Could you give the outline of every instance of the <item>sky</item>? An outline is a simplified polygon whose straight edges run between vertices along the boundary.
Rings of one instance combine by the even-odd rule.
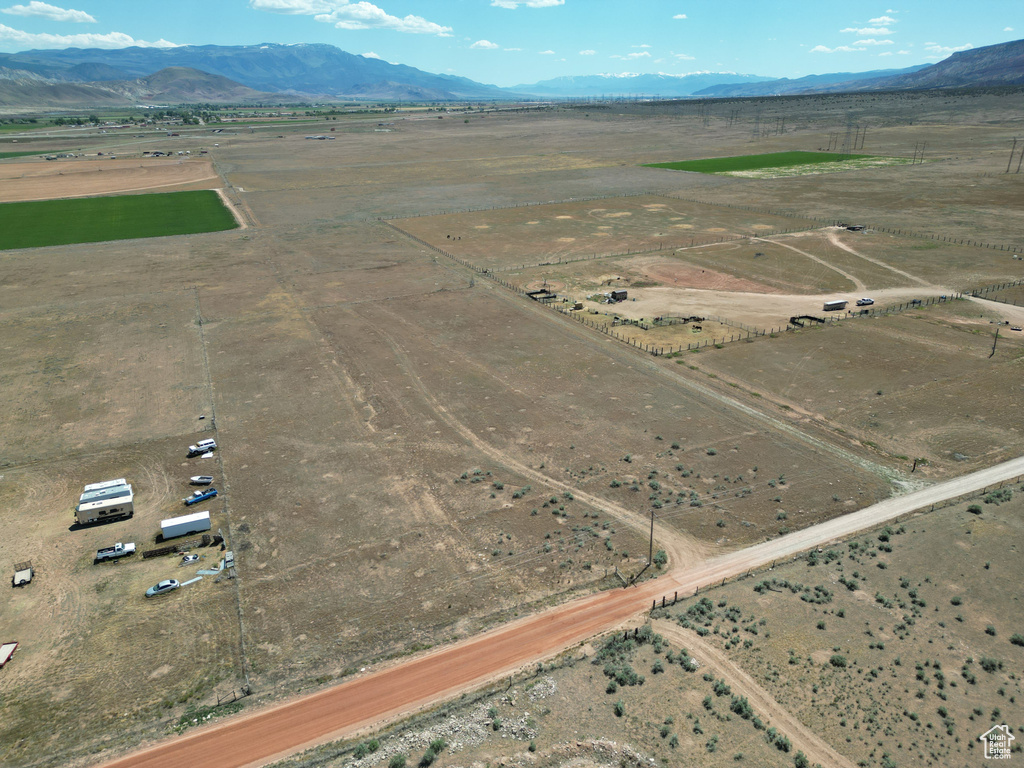
[[[205,45],[256,45],[262,43],[329,43],[349,52],[501,86],[528,84],[557,77],[599,74],[723,72],[794,78],[812,74],[893,69],[937,62],[954,52],[1024,38],[1024,0],[893,0],[889,2],[814,0],[174,0],[165,3],[152,0],[0,0],[0,53],[40,48]]]

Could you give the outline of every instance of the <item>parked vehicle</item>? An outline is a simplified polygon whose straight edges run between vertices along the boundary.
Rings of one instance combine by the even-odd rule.
[[[14,567],[15,573],[13,579],[13,586],[17,587],[25,585],[31,582],[34,574],[31,561],[24,561],[26,562],[16,563]]]
[[[856,301],[856,306],[869,306],[875,303],[873,299],[869,298],[862,298]]]
[[[200,441],[193,445],[190,445],[188,449],[188,457],[190,458],[214,451],[217,447],[216,442],[212,439],[209,439]]]
[[[199,560],[199,555],[193,553],[184,555],[181,561],[180,566],[189,565],[195,563]]]
[[[823,307],[823,311],[833,311],[845,309],[848,303],[846,300],[834,300],[830,301],[826,301]]]
[[[180,587],[180,583],[175,579],[169,579],[160,582],[147,590],[145,594],[146,597],[151,597],[167,593]]]
[[[124,556],[128,556],[134,554],[137,546],[133,543],[124,544],[118,543],[110,547],[103,548],[98,550],[95,557],[95,562],[111,559],[116,559]]]
[[[210,514],[207,510],[161,521],[161,531],[162,539],[165,540],[186,535],[192,533],[207,531],[211,529]]]
[[[210,485],[214,480],[214,476],[202,475],[197,476],[192,476],[190,479],[190,483],[194,485]]]
[[[188,506],[215,497],[218,495],[218,490],[212,487],[204,490],[198,490],[188,497],[182,500],[186,506]]]

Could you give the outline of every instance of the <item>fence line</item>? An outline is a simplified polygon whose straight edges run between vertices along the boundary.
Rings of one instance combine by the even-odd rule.
[[[565,304],[576,303],[568,297],[564,297],[558,304],[542,300],[538,303],[593,329],[654,356],[677,355],[683,352],[702,349],[710,346],[721,348],[724,344],[767,336],[773,337],[782,332],[801,330],[804,326],[789,322],[782,326],[761,329],[713,315],[704,316],[719,323],[739,328],[746,332],[689,343],[685,347],[681,344],[658,345],[644,342],[616,333],[612,324],[601,324],[590,321],[585,313],[567,308]],[[885,316],[912,309],[917,309],[939,303],[963,299],[964,293],[954,291],[947,295],[903,303],[887,307],[856,310],[848,310],[842,315],[833,314],[819,319],[821,325],[830,325],[850,319]],[[395,231],[477,273],[521,296],[528,296],[526,289],[500,278],[491,268],[483,268],[444,250],[408,232],[389,221],[381,219],[382,223]],[[982,292],[1024,284],[1024,279],[978,290]],[[646,331],[651,327],[629,323]]]
[[[890,526],[914,515],[954,506],[972,499],[980,498],[1007,485],[1011,485],[1024,481],[1024,475],[1014,479],[1002,481],[995,485],[986,487],[930,505],[925,504],[909,512],[902,513],[885,522],[885,526]],[[754,572],[770,572],[779,564],[808,558],[818,547],[813,546],[807,550],[772,561],[770,565],[766,563],[748,570],[733,577],[733,582],[749,578]],[[670,599],[666,593],[659,602],[657,598],[652,599],[651,611],[675,605],[680,599],[685,600],[692,595],[679,596],[678,589]],[[727,579],[722,579],[721,583],[716,580],[697,587],[692,596],[699,595],[699,589],[725,585]],[[840,540],[847,541],[879,527],[881,523],[853,533]]]

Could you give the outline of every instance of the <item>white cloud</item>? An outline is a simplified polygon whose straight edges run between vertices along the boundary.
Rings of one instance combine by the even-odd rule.
[[[162,39],[154,42],[135,39],[124,33],[114,32],[103,34],[86,34],[58,35],[42,33],[29,33],[0,24],[0,45],[10,44],[23,48],[57,49],[70,47],[114,49],[136,46],[141,47],[171,48],[179,45]]]
[[[848,27],[839,31],[842,33],[851,33],[859,36],[878,35],[890,35],[894,32],[885,27],[871,27],[859,28]]]
[[[35,0],[31,0],[28,5],[15,5],[8,8],[0,9],[3,13],[20,16],[32,16],[45,18],[53,21],[85,23],[96,23],[96,19],[86,12],[72,9],[65,9]]]
[[[867,50],[864,48],[858,48],[847,46],[838,46],[835,48],[830,48],[822,45],[818,45],[808,51],[812,53],[824,53],[847,52],[854,52]]]
[[[617,54],[611,56],[610,58],[629,60],[633,60],[641,58],[650,58],[651,54],[645,50],[641,52],[635,52],[623,55]]]
[[[382,59],[379,55],[374,52],[366,52],[359,55],[363,56],[362,57],[370,59]]]
[[[591,56],[596,54],[596,51],[591,49],[586,49],[588,50],[583,50],[579,51],[579,55],[584,56]]]
[[[550,50],[540,51],[540,55],[554,55],[555,53],[554,51],[549,49]]]
[[[508,52],[519,52],[523,50],[522,48],[516,47],[511,47],[503,49]]]
[[[878,40],[871,38],[865,39],[856,41],[853,45],[857,46],[872,45],[892,45],[895,43],[891,40]]]
[[[500,46],[485,39],[481,39],[473,43],[470,47],[472,49],[484,49],[491,50],[499,48]]]
[[[953,47],[943,46],[933,42],[926,42],[924,45],[925,49],[932,55],[925,57],[931,59],[940,58],[944,58],[953,53],[961,51],[968,50],[973,48],[973,44],[964,44],[960,46]]]
[[[687,19],[687,15],[685,14],[677,14],[672,17],[673,20],[685,20]]]
[[[886,15],[874,19],[870,19],[868,23],[875,26],[883,26],[890,25],[898,23],[898,20]]]
[[[694,60],[695,58],[694,56],[683,53],[672,53],[671,55],[675,58],[681,60]]]
[[[911,51],[907,50],[901,50],[897,52],[897,55],[909,55]]]
[[[631,46],[633,48],[648,49],[652,48],[652,46],[648,44],[641,44],[637,45]]]
[[[491,4],[492,6],[506,9],[515,10],[521,5],[531,8],[543,8],[563,5],[566,0],[492,0]]]
[[[890,51],[885,51],[885,52],[878,53],[879,57],[888,56],[892,56],[894,52]]]
[[[443,37],[451,36],[452,28],[440,25],[415,15],[407,15],[402,18],[390,15],[377,6],[364,0],[349,2],[345,0],[250,0],[249,5],[254,9],[294,15],[313,15],[316,21],[333,24],[336,28],[351,30],[382,29],[415,34],[428,34]]]
[[[1006,26],[1003,31],[1006,32],[1013,32],[1014,30],[1014,28],[1012,27]]]

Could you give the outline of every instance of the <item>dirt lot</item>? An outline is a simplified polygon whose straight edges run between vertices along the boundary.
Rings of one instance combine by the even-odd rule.
[[[972,334],[968,315],[933,324],[937,310],[733,345],[681,359],[655,359],[524,299],[375,220],[398,216],[436,246],[505,267],[569,255],[663,248],[658,254],[501,275],[531,284],[549,276],[585,289],[606,274],[629,277],[644,318],[656,309],[656,290],[816,302],[829,291],[944,291],[946,273],[988,284],[1019,277],[1020,263],[989,249],[929,248],[871,233],[749,239],[795,220],[731,208],[683,204],[677,196],[784,208],[799,221],[851,215],[847,182],[860,189],[851,212],[870,222],[969,237],[975,224],[944,224],[940,214],[898,217],[896,198],[921,194],[917,173],[943,202],[965,173],[977,182],[1013,226],[1017,179],[984,175],[1015,123],[1000,124],[990,102],[952,128],[897,122],[898,104],[879,104],[878,143],[890,149],[926,139],[937,155],[932,165],[775,181],[724,179],[638,168],[637,162],[816,146],[845,119],[824,99],[786,122],[793,131],[752,143],[749,124],[703,123],[685,107],[674,113],[559,112],[397,122],[392,134],[342,126],[337,142],[305,142],[302,129],[221,136],[211,158],[259,226],[234,232],[0,253],[0,324],[12,365],[0,373],[5,399],[0,493],[14,533],[0,549],[0,570],[29,557],[42,562],[38,580],[0,605],[0,627],[17,627],[23,650],[3,672],[9,684],[0,711],[1,761],[26,767],[116,752],[168,733],[173,722],[249,681],[257,704],[307,690],[374,663],[462,636],[572,594],[616,583],[614,569],[635,574],[646,560],[647,526],[654,509],[657,541],[671,561],[693,561],[857,508],[890,494],[893,467],[910,470],[903,456],[930,456],[929,472],[953,474],[1016,452],[1013,340],[985,367],[987,319]],[[178,508],[194,466],[181,453],[203,425],[217,429],[220,500],[212,509],[238,559],[238,580],[200,582],[156,602],[139,593],[167,574],[168,559],[92,567],[91,550],[118,540],[150,541],[158,521]],[[135,520],[69,532],[71,506],[82,483],[127,476],[141,495]],[[946,424],[923,374],[978,358],[945,394],[987,421]],[[837,380],[833,367],[855,352],[872,374]],[[745,240],[698,250],[687,223],[707,239],[739,232]],[[146,148],[199,148],[199,134],[145,143]],[[136,142],[104,135],[91,149],[141,151]],[[878,427],[868,427],[873,400],[894,402]],[[522,204],[531,206],[453,216],[445,212]],[[763,737],[739,723],[752,756]],[[913,418],[926,424],[909,442],[899,436]],[[781,355],[777,368],[758,361],[773,349]],[[548,203],[593,196],[612,203]],[[860,403],[841,414],[829,398]],[[969,461],[952,463],[944,451],[963,451]],[[744,319],[742,300],[726,318]]]
[[[209,160],[194,158],[185,159],[176,157],[148,158],[129,158],[89,157],[51,161],[15,162],[0,162],[0,203],[5,202],[131,193],[153,190],[172,191],[220,187],[220,180]]]

